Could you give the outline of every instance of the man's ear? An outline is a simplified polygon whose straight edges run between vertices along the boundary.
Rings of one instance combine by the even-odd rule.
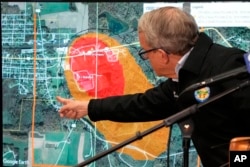
[[[169,61],[169,57],[168,52],[167,54],[164,50],[160,49],[159,50],[161,54],[161,58],[166,65]]]

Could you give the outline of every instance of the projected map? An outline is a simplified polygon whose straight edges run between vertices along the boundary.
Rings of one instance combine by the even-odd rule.
[[[92,122],[87,117],[79,120],[61,119],[57,112],[61,105],[54,98],[59,95],[63,97],[78,99],[100,98],[110,96],[142,92],[158,84],[165,79],[155,76],[150,67],[146,62],[140,60],[137,53],[140,48],[137,36],[137,19],[142,15],[145,8],[142,3],[95,3],[65,2],[61,3],[13,2],[1,2],[2,62],[2,98],[3,166],[17,166],[21,167],[40,166],[74,166],[133,136],[139,131],[143,131],[161,122],[160,121],[145,123],[116,123],[108,121]],[[115,166],[119,167],[128,166],[166,166],[167,148],[167,142],[169,135],[169,128],[164,128],[140,140],[132,143],[116,151],[89,165],[90,166]],[[237,27],[216,26],[212,27],[202,26],[200,30],[207,33],[217,42],[231,47],[235,46],[246,50],[250,49],[250,29],[246,25]],[[179,132],[174,129],[171,139],[170,160],[172,166],[179,166],[182,162],[182,155],[181,138]],[[192,146],[190,152],[191,166],[195,166],[197,162],[197,154]],[[178,6],[192,7],[190,3],[178,4]]]

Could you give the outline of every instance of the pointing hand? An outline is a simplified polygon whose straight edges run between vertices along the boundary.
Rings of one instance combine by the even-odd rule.
[[[58,112],[59,112],[61,118],[62,117],[73,119],[78,119],[83,117],[87,115],[88,113],[87,108],[88,110],[88,107],[89,101],[81,101],[70,99],[63,98],[59,96],[56,97],[56,98],[59,103],[63,104],[63,105]]]

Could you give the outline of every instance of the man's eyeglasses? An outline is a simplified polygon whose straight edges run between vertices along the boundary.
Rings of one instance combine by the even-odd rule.
[[[155,48],[147,50],[144,50],[143,48],[139,50],[138,55],[142,58],[140,59],[147,60],[148,58],[148,57],[146,53],[148,53],[155,50],[160,49],[161,48]]]

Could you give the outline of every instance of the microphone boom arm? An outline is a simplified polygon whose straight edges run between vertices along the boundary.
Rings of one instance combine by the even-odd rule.
[[[219,74],[215,76],[198,83],[192,85],[184,89],[179,95],[180,96],[186,92],[189,91],[195,90],[203,87],[207,85],[210,85],[215,84],[219,82],[225,81],[233,78],[237,78],[245,77],[245,76],[249,78],[250,76],[247,72],[247,68],[244,66],[226,72],[221,74]]]

